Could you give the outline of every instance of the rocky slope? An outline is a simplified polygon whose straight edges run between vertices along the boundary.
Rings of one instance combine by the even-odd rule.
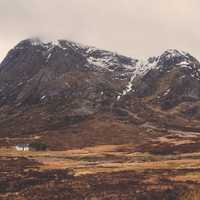
[[[150,96],[154,97],[152,99],[160,103],[163,108],[171,108],[185,101],[195,101],[199,100],[200,94],[199,79],[200,81],[200,65],[198,61],[193,57],[189,54],[180,51],[174,50],[170,50],[165,52],[160,56],[156,58],[150,59],[150,62],[152,62],[153,68],[144,75],[139,77],[138,79],[133,80],[133,83],[135,90],[136,95],[140,97]]]
[[[91,100],[103,99],[104,92],[112,90],[117,96],[117,89],[120,89],[121,79],[128,79],[136,64],[136,60],[110,52],[84,46],[71,42],[61,40],[56,42],[44,43],[37,39],[34,40],[26,40],[21,42],[13,49],[9,53],[2,63],[0,72],[1,90],[1,103],[6,104],[10,103],[19,104],[30,103],[35,104],[47,102],[58,99],[64,98],[67,100],[71,98],[74,101],[76,97],[78,98],[82,97],[81,101],[85,97],[93,99]],[[106,96],[111,96],[111,93]]]
[[[200,116],[200,63],[193,57],[189,54],[178,50],[167,50],[161,56],[150,58],[145,61],[141,61],[110,52],[64,40],[60,40],[52,42],[45,42],[38,39],[28,39],[21,42],[11,50],[0,65],[0,125],[1,135],[10,134],[34,133],[53,129],[54,130],[80,123],[100,115],[108,115],[115,120],[126,120],[134,125],[141,125],[149,121],[156,123],[160,126],[169,124],[169,117],[177,117],[173,122],[173,126],[177,125],[195,127],[199,128],[198,120]]]

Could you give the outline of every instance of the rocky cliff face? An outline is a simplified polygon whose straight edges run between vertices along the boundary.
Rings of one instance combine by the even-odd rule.
[[[83,98],[100,98],[109,92],[108,96],[113,96],[111,89],[117,96],[117,89],[120,88],[120,80],[127,79],[130,77],[130,73],[132,72],[137,61],[133,59],[110,52],[97,49],[62,40],[53,42],[44,43],[38,39],[30,40],[31,39],[20,42],[14,49],[12,49],[2,63],[0,70],[1,92],[2,96],[1,100],[2,104],[12,103],[17,104],[32,103],[34,104],[48,102],[54,99],[58,99],[62,98],[71,99],[73,95],[83,100]]]
[[[150,97],[151,100],[156,103],[159,103],[163,109],[172,108],[183,102],[191,101],[195,101],[199,100],[200,94],[200,63],[193,57],[187,53],[175,50],[169,50],[164,52],[161,56],[154,58],[150,58],[148,63],[145,65],[151,65],[150,71],[147,69],[144,75],[139,76],[132,81],[133,87],[132,91],[139,97],[143,98],[146,97]]]
[[[2,133],[13,132],[27,132],[46,130],[52,127],[57,128],[76,123],[100,113],[123,114],[130,116],[136,115],[140,118],[145,115],[148,122],[148,113],[155,113],[156,109],[164,112],[163,117],[167,113],[173,111],[184,119],[186,117],[199,117],[200,83],[200,63],[193,57],[189,54],[178,50],[169,50],[164,52],[161,56],[150,58],[145,61],[141,61],[110,52],[64,40],[60,40],[52,42],[44,42],[39,39],[28,39],[21,42],[11,50],[3,61],[0,66],[0,127]],[[143,120],[137,119],[142,123]]]

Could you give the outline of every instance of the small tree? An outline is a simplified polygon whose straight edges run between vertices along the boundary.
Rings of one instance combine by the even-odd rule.
[[[35,141],[30,144],[30,148],[31,148],[37,151],[43,151],[47,150],[48,146],[47,143],[46,143],[43,141],[38,140],[36,141]]]

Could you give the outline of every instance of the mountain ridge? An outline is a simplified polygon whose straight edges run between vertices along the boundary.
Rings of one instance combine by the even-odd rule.
[[[15,134],[45,131],[52,128],[57,129],[70,126],[75,124],[79,126],[83,121],[95,118],[100,115],[106,115],[110,117],[115,121],[119,119],[121,124],[125,121],[132,126],[139,126],[146,122],[156,123],[156,126],[174,126],[180,123],[182,128],[190,126],[199,127],[197,120],[200,116],[200,66],[199,61],[189,54],[181,51],[171,49],[156,57],[152,57],[142,62],[138,60],[115,53],[64,40],[60,40],[52,42],[43,42],[37,39],[27,39],[16,45],[8,54],[0,65],[0,109],[2,112],[0,116],[0,130],[6,134]],[[169,120],[170,116],[178,119],[173,121]],[[15,117],[19,115],[19,119]]]
[[[3,61],[0,65],[1,72],[6,64],[7,66],[8,59],[13,56],[11,52],[17,50],[24,50],[22,49],[29,45],[40,48],[45,48],[41,50],[44,57],[45,57],[45,61],[43,61],[43,65],[48,64],[49,60],[54,58],[51,58],[53,49],[55,48],[59,48],[65,51],[69,48],[75,50],[77,54],[80,52],[84,55],[80,58],[82,62],[81,64],[87,67],[95,66],[97,68],[102,70],[115,71],[114,69],[118,64],[118,70],[120,71],[126,70],[126,73],[132,72],[134,74],[130,77],[130,81],[136,76],[140,75],[142,76],[149,71],[159,67],[166,64],[162,62],[175,62],[179,61],[180,62],[175,64],[178,66],[186,67],[190,65],[190,62],[187,62],[187,60],[192,59],[192,61],[199,64],[197,60],[189,54],[184,52],[173,49],[169,49],[159,56],[155,57],[151,57],[145,60],[131,59],[133,58],[123,56],[119,54],[108,51],[101,50],[94,47],[91,47],[70,41],[64,40],[47,41],[43,41],[38,38],[32,39],[27,39],[20,42],[15,48],[11,50]],[[98,58],[98,54],[102,53],[101,58]],[[73,58],[71,62],[76,62],[77,56],[73,61]],[[123,62],[119,64],[119,60]],[[121,77],[125,74],[121,73]],[[64,54],[63,57],[68,54]],[[167,63],[168,66],[171,63]],[[111,56],[114,57],[112,60]],[[86,60],[83,58],[86,57]]]

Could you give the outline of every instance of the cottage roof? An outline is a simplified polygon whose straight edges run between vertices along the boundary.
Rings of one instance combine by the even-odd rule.
[[[25,148],[29,147],[29,144],[17,144],[16,147],[21,148]]]

